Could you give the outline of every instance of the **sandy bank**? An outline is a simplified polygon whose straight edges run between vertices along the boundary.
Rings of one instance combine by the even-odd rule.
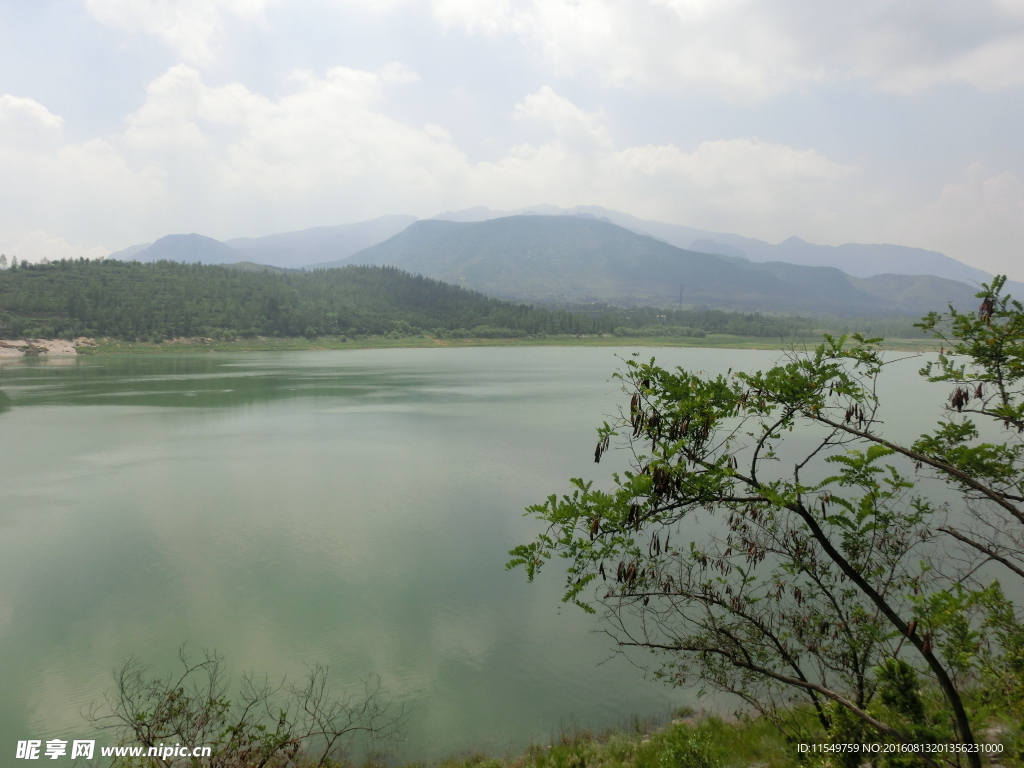
[[[72,356],[78,354],[77,347],[82,346],[93,346],[94,342],[90,339],[81,338],[74,341],[34,339],[0,340],[0,357],[16,357],[45,355],[50,357],[59,356]]]

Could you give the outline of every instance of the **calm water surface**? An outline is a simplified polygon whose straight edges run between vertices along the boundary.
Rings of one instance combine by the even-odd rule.
[[[620,657],[614,658],[594,619],[560,603],[562,573],[555,563],[531,586],[520,572],[504,572],[507,550],[535,535],[539,523],[523,516],[524,506],[566,489],[570,476],[606,477],[610,467],[593,465],[594,428],[624,400],[611,376],[629,350],[574,348],[476,348],[190,356],[102,357],[4,363],[0,373],[0,751],[25,738],[70,738],[89,732],[78,712],[109,689],[111,670],[131,655],[168,670],[181,643],[225,652],[231,669],[301,674],[305,662],[329,663],[334,689],[340,693],[373,671],[410,710],[403,758],[431,759],[470,749],[512,750],[574,722],[590,728],[617,725],[632,714],[659,715],[693,697],[649,681]],[[663,349],[654,351],[660,363],[714,371],[768,366],[778,352]]]

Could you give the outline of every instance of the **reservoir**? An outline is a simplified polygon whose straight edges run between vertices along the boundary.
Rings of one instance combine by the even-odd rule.
[[[661,716],[677,705],[696,703],[693,692],[666,688],[617,655],[597,619],[560,602],[565,571],[551,562],[532,585],[521,571],[506,572],[507,551],[541,531],[523,508],[569,488],[570,476],[606,482],[611,470],[626,467],[623,451],[594,465],[595,428],[628,403],[612,375],[633,350],[577,347],[475,348],[59,358],[3,363],[0,374],[0,749],[13,749],[16,739],[84,738],[92,731],[79,712],[111,688],[112,670],[133,656],[157,671],[171,671],[179,648],[219,650],[235,676],[253,670],[297,678],[311,662],[328,664],[334,693],[354,691],[368,674],[379,674],[392,699],[407,706],[407,738],[395,751],[402,760],[436,759],[472,750],[510,752],[574,726],[596,729],[625,724],[630,716]],[[769,367],[780,352],[706,349],[646,349],[640,358],[711,372]],[[905,388],[889,383],[902,419],[919,431],[935,420]],[[920,358],[897,365],[897,378],[916,381]]]

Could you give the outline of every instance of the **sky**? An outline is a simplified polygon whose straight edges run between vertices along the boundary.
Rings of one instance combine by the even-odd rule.
[[[801,0],[0,0],[0,251],[29,259],[96,256],[172,233],[196,232],[223,239],[359,221],[390,213],[423,217],[474,206],[511,209],[540,204],[599,205],[647,218],[779,242],[794,235],[816,243],[889,242],[937,250],[983,269],[1024,281],[1024,0],[861,0],[855,3]]]

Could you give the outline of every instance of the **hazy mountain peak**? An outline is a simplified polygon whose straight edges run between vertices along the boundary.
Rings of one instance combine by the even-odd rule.
[[[827,266],[836,267],[853,276],[864,278],[887,273],[915,275],[934,275],[948,279],[976,283],[992,279],[990,274],[940,253],[919,248],[889,244],[847,244],[832,246],[811,243],[797,236],[792,236],[777,244],[732,233],[703,230],[689,226],[642,219],[626,213],[597,206],[579,206],[568,208],[544,204],[511,211],[497,211],[482,207],[446,213],[434,218],[458,221],[477,221],[519,214],[528,211],[542,215],[570,215],[581,212],[605,218],[615,224],[635,232],[645,234],[684,249],[696,241],[712,241],[718,246],[714,252],[724,253],[723,245],[736,249],[724,255],[742,256],[758,263],[779,261],[809,266]]]
[[[810,267],[778,262],[759,264],[734,255],[715,255],[682,249],[658,239],[591,216],[531,214],[527,212],[480,221],[420,220],[390,239],[339,262],[317,265],[327,267],[355,264],[387,265],[500,297],[531,301],[566,303],[602,301],[621,304],[676,305],[707,305],[749,310],[855,315],[918,315],[951,301],[965,307],[971,300],[971,287],[950,280],[899,275],[869,281],[855,278],[834,267]]]
[[[683,225],[641,219],[626,213],[592,205],[564,208],[549,204],[539,204],[515,210],[501,211],[482,206],[439,214],[428,221],[475,223],[517,216],[602,221],[683,249],[747,260],[758,264],[780,262],[811,267],[835,267],[854,277],[865,278],[883,274],[930,275],[975,285],[990,280],[992,275],[937,252],[891,244],[846,244],[838,246],[818,245],[793,235],[777,245],[732,233],[707,231]],[[151,253],[152,244],[133,246],[113,254],[111,258],[152,260],[162,249],[165,254],[157,258],[224,263],[223,259],[255,262],[287,268],[299,268],[337,262],[353,254],[387,240],[416,221],[415,217],[393,215],[351,224],[318,227],[254,238],[237,238],[218,245],[234,248],[236,253],[231,255],[202,241],[193,241],[199,251],[193,253],[181,246],[174,257],[164,245]],[[1009,285],[1013,294],[1024,295],[1024,284]]]
[[[153,243],[148,243],[138,244],[129,246],[123,249],[112,253],[107,256],[108,259],[119,260],[129,260],[134,259],[137,254],[150,247]]]
[[[224,264],[241,260],[239,253],[229,246],[218,240],[196,233],[188,234],[172,234],[160,238],[147,248],[135,254],[134,258],[139,261],[149,262],[163,260],[169,260],[181,262],[200,262],[210,264]]]
[[[385,215],[370,220],[341,225],[323,226],[253,238],[240,238],[229,240],[228,244],[243,254],[246,260],[288,268],[299,268],[330,260],[338,260],[389,238],[416,221],[416,217],[408,215]]]
[[[697,252],[713,254],[718,254],[740,258],[747,259],[746,253],[740,249],[730,245],[719,243],[710,239],[695,240],[689,244],[689,249]]]

